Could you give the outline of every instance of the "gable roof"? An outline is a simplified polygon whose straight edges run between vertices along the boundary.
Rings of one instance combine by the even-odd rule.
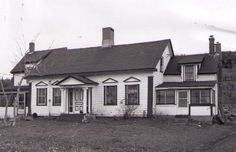
[[[24,72],[25,69],[24,64],[31,63],[36,63],[47,56],[52,50],[47,50],[43,51],[35,51],[34,53],[30,54],[26,54],[16,65],[11,71],[11,73],[20,73]]]
[[[212,74],[217,73],[217,67],[218,57],[217,55],[203,54],[196,54],[194,55],[185,55],[173,56],[168,64],[168,65],[164,73],[164,75],[180,75],[181,73],[181,64],[196,64],[201,63],[201,66],[198,72],[198,74]]]
[[[168,38],[167,40],[165,40],[150,42],[130,44],[121,45],[117,45],[110,47],[95,47],[75,49],[63,49],[51,50],[45,59],[38,65],[37,69],[33,70],[28,77],[41,76],[59,75],[78,74],[83,74],[97,72],[112,72],[116,71],[137,70],[149,70],[156,71],[156,66],[164,51],[169,44],[171,47],[171,42]]]

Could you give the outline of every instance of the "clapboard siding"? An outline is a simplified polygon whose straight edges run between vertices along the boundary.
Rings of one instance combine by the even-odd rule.
[[[92,98],[93,100],[93,104],[92,108],[93,112],[99,116],[121,116],[124,114],[125,102],[125,85],[138,84],[139,84],[140,90],[140,105],[138,105],[136,111],[135,109],[134,115],[139,116],[146,116],[147,112],[147,88],[148,76],[152,75],[152,73],[127,73],[122,74],[97,76],[92,76],[87,78],[99,83],[99,85],[93,88],[93,94]],[[104,105],[104,86],[108,86],[110,85],[117,85],[117,105]],[[102,83],[103,81],[107,79],[108,78],[112,78],[118,81],[118,83],[106,84]],[[140,82],[122,82],[129,77],[132,76],[140,80]]]
[[[154,114],[158,113],[155,111],[157,110],[156,107],[156,91],[155,87],[160,84],[163,83],[164,79],[165,76],[163,75],[172,56],[173,56],[170,45],[168,45],[164,51],[162,56],[164,60],[163,68],[163,72],[160,71],[160,60],[158,63],[156,67],[157,71],[155,72],[153,72],[153,99],[153,114]]]
[[[36,113],[40,116],[47,116],[52,115],[52,116],[56,115],[60,115],[62,113],[63,107],[61,106],[53,106],[52,104],[52,100],[53,96],[52,91],[53,88],[57,88],[59,86],[53,86],[49,84],[52,83],[58,80],[61,80],[63,77],[60,78],[48,79],[37,79],[29,81],[32,82],[31,95],[31,102],[32,114],[35,113]],[[37,88],[47,88],[47,105],[45,106],[38,106],[36,105],[37,101]],[[47,84],[47,86],[36,86],[36,84],[40,82],[41,81]],[[62,102],[63,104],[63,101]]]

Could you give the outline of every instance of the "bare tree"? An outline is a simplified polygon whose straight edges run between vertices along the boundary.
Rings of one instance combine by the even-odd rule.
[[[8,100],[5,90],[3,83],[3,76],[0,82],[2,90],[3,93],[6,101],[5,110],[4,123],[5,126],[8,126],[8,121],[7,123],[8,115],[8,102],[9,104]]]

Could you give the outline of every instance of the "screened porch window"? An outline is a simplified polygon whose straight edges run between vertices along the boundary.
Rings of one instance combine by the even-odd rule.
[[[7,95],[8,103],[9,108],[10,107],[14,106],[14,102],[16,95],[17,94],[7,94],[6,97]],[[6,105],[6,99],[5,95],[1,94],[0,97],[0,107],[5,107]]]
[[[104,86],[104,105],[117,105],[117,86]]]
[[[47,104],[47,88],[38,88],[37,91],[37,106],[46,106]]]
[[[175,91],[173,90],[158,90],[156,93],[157,97],[156,95],[156,104],[175,104]]]
[[[125,90],[126,94],[125,96],[126,98],[126,105],[139,105],[139,85],[127,85],[125,86],[126,92]]]
[[[60,88],[53,88],[53,106],[61,106],[61,92]]]
[[[203,104],[210,103],[210,89],[200,89],[202,90],[198,89],[200,90],[191,90],[190,99],[192,104]]]

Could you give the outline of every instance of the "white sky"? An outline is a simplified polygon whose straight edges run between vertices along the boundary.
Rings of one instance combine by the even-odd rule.
[[[19,45],[23,51],[27,48],[30,41],[35,40],[36,46],[36,50],[41,50],[48,49],[52,44],[52,48],[62,47],[75,48],[97,46],[101,45],[102,28],[109,26],[114,28],[115,32],[115,44],[132,43],[165,39],[171,39],[175,54],[181,54],[204,53],[208,52],[208,39],[209,35],[214,35],[217,41],[221,41],[223,50],[236,50],[236,0],[140,0],[0,0],[0,73],[9,73],[14,66],[15,55],[20,53]]]

